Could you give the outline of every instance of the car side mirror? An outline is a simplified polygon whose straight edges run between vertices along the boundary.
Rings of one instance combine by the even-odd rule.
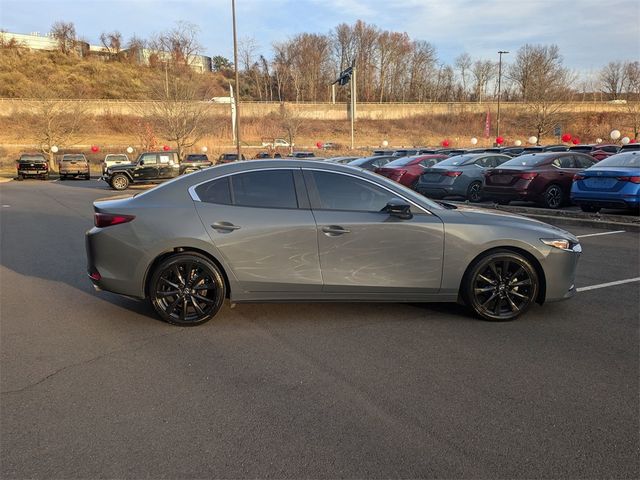
[[[413,216],[410,209],[410,205],[403,200],[397,199],[391,199],[387,204],[382,211],[387,213],[392,216],[405,220],[411,219]]]

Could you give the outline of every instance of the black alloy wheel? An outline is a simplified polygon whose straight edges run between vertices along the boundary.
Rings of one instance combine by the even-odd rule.
[[[482,199],[482,183],[477,181],[470,183],[467,192],[467,197],[469,201],[474,202],[480,202]]]
[[[557,209],[561,207],[563,203],[564,194],[561,188],[557,185],[550,185],[546,190],[544,194],[544,203],[546,207],[553,209]]]
[[[182,326],[193,326],[202,324],[214,317],[221,307],[226,295],[226,288],[222,274],[216,265],[204,256],[194,253],[173,255],[162,262],[155,270],[149,284],[149,297],[154,308],[161,318],[169,323]]]
[[[486,320],[495,321],[508,321],[514,319],[526,311],[536,299],[539,289],[539,280],[535,269],[528,259],[514,252],[504,250],[491,253],[477,260],[465,276],[463,288],[463,298],[468,306],[478,315]]]

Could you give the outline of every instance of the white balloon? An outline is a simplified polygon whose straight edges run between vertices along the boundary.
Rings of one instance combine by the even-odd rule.
[[[57,153],[59,150],[57,146],[55,145],[51,147],[51,152],[53,153]]]
[[[201,149],[203,153],[206,153],[208,150],[209,149],[205,146],[204,145]]]
[[[386,140],[383,140],[381,144],[383,147],[387,147],[389,144],[390,143]]]
[[[529,144],[534,145],[536,144],[538,140],[536,136],[531,136],[530,138],[529,136],[528,142]]]
[[[470,139],[470,141],[472,145],[476,145],[478,143],[478,139],[474,137]]]
[[[515,146],[521,146],[522,144],[523,143],[519,140],[516,140],[514,143]]]
[[[127,146],[126,152],[130,154],[133,153],[134,149],[130,146],[128,148]]]
[[[601,138],[597,138],[596,141],[597,144],[599,144],[603,142],[603,139]]]
[[[618,140],[621,136],[621,132],[618,130],[612,130],[610,134],[611,139],[614,140]]]
[[[622,144],[626,145],[630,143],[630,138],[626,136],[622,138],[621,141]]]

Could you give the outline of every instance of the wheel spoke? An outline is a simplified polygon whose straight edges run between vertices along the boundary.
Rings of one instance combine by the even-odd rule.
[[[172,265],[172,270],[176,276],[176,277],[181,284],[184,285],[185,283],[185,281],[177,265]]]
[[[513,287],[524,286],[530,286],[531,284],[531,280],[527,278],[522,280],[515,282],[517,283],[512,283],[508,286],[511,288]]]
[[[492,285],[496,285],[496,281],[492,280],[491,280],[487,277],[481,274],[479,274],[478,277],[478,279],[480,279]]]
[[[497,299],[496,304],[495,306],[494,304],[494,313],[498,315],[500,315],[502,311],[502,306],[504,298],[501,296]]]
[[[179,287],[179,285],[170,281],[167,279],[163,277],[160,277],[160,281],[162,281],[166,283],[174,288],[178,289]]]
[[[489,286],[487,287],[481,287],[483,288],[477,287],[473,291],[477,294],[487,293],[488,292],[496,290],[494,286]]]
[[[203,315],[205,314],[204,310],[200,307],[194,298],[193,294],[192,296],[189,297],[193,305],[198,312]]]
[[[182,308],[180,312],[180,319],[183,323],[184,322],[187,312],[187,302],[185,298],[183,296],[182,301]]]
[[[204,290],[212,290],[216,287],[212,284],[203,284],[193,288],[193,290],[199,291]]]
[[[206,303],[215,303],[215,301],[206,297],[196,294],[194,294],[193,297],[197,299]]]
[[[524,273],[526,273],[522,267],[523,266],[519,266],[518,270],[511,276],[510,283],[516,281],[521,272]]]
[[[502,265],[502,279],[506,279],[508,278],[509,266],[511,262],[508,260],[503,260]]]
[[[497,281],[500,281],[502,277],[501,276],[498,271],[494,262],[490,262],[489,266],[495,277]]]
[[[509,295],[513,295],[520,298],[527,300],[529,299],[529,297],[518,292],[514,290],[511,290],[509,293]]]
[[[498,295],[497,293],[493,293],[488,299],[481,304],[482,307],[487,307],[489,303],[497,297],[498,297]]]
[[[181,299],[181,297],[177,297],[175,301],[169,305],[166,310],[166,313],[170,315],[175,309],[179,303]]]
[[[506,296],[512,312],[516,312],[520,310],[520,309],[514,302],[511,298],[509,294],[506,295]]]
[[[156,291],[156,295],[161,297],[165,297],[177,295],[180,293],[179,290],[174,290],[170,291]]]

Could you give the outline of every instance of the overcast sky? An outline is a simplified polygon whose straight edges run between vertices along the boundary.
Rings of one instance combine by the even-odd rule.
[[[611,60],[634,60],[640,58],[640,0],[491,0],[236,0],[239,37],[254,37],[264,52],[269,55],[271,43],[301,32],[326,33],[341,22],[352,23],[359,19],[386,29],[407,32],[412,39],[423,39],[435,45],[441,62],[452,63],[456,56],[465,51],[474,57],[495,58],[499,49],[515,52],[524,43],[558,44],[568,67],[585,73],[599,68]],[[146,38],[182,19],[196,24],[201,28],[200,39],[205,54],[232,57],[231,20],[231,0],[0,0],[0,29],[16,33],[47,32],[54,20],[74,21],[78,34],[96,44],[101,32],[118,30],[127,38],[134,34]]]

